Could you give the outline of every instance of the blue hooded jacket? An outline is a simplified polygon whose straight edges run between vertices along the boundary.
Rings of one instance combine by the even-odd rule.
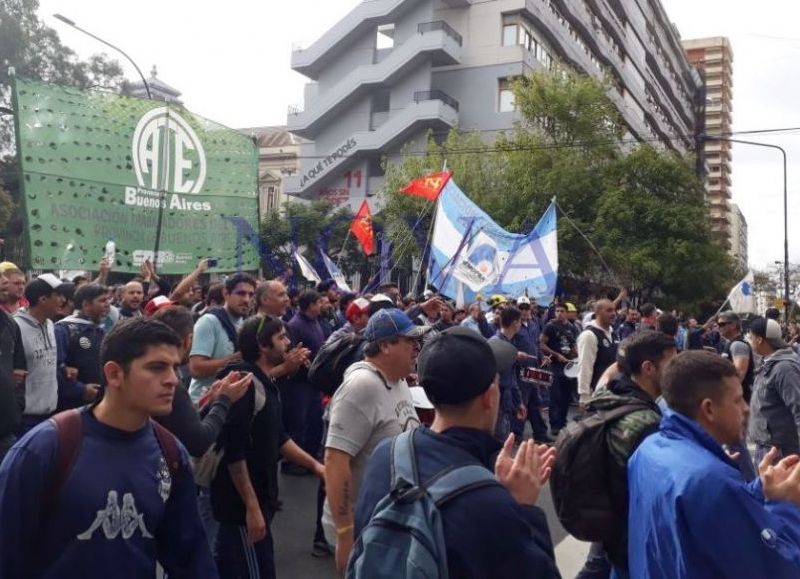
[[[729,459],[720,445],[694,421],[671,410],[665,410],[659,431],[649,437],[641,444],[628,463],[629,501],[629,575],[638,579],[661,578],[760,577],[779,578],[800,577],[800,507],[790,503],[765,500],[760,479],[746,484],[734,462]]]

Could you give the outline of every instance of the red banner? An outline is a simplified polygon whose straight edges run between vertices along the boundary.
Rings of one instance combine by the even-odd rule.
[[[372,223],[372,217],[370,209],[366,199],[365,199],[359,209],[351,225],[350,230],[360,243],[365,254],[370,255],[374,253],[374,239]]]
[[[431,174],[414,180],[401,190],[401,193],[413,196],[421,197],[431,201],[436,201],[441,191],[447,183],[452,175],[452,172],[441,172],[439,173]]]

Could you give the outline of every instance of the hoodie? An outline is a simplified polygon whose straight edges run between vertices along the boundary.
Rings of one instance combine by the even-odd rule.
[[[28,373],[26,377],[25,400],[25,415],[45,415],[50,414],[56,410],[58,399],[57,368],[57,350],[55,338],[54,324],[51,320],[47,320],[42,324],[26,310],[22,309],[17,311],[13,317],[20,329]]]
[[[766,446],[777,446],[786,455],[800,452],[800,361],[791,348],[784,348],[765,358],[756,372],[750,406],[749,437],[756,443]]]

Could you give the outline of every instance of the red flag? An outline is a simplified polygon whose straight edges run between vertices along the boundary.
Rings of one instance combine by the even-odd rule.
[[[421,197],[431,201],[436,201],[441,191],[447,183],[452,175],[452,172],[447,171],[428,175],[414,180],[399,192],[404,194]]]
[[[374,253],[374,239],[372,223],[372,217],[369,206],[365,198],[360,207],[351,224],[350,230],[360,243],[366,255],[370,255]]]

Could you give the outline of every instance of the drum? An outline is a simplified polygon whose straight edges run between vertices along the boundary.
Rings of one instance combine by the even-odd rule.
[[[521,369],[520,378],[525,383],[537,386],[541,386],[549,388],[551,386],[553,378],[552,372],[538,368],[530,367],[526,367]]]

